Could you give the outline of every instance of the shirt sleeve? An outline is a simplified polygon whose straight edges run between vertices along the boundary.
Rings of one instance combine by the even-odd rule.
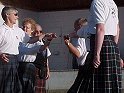
[[[0,31],[0,44],[1,46],[1,42],[3,41],[3,34],[1,32],[3,31]]]
[[[27,34],[20,28],[19,31],[20,41],[24,43],[26,43],[30,40],[30,36]]]
[[[76,47],[80,53],[80,57],[81,56],[85,54],[86,51],[87,53],[86,47],[85,40],[80,41],[78,38],[78,41],[76,45]]]
[[[4,38],[3,37],[2,31],[0,31],[0,48],[2,46],[2,42]],[[0,49],[0,54],[2,54],[1,50]]]
[[[48,58],[51,54],[51,53],[50,51],[48,47],[47,50],[47,56]]]
[[[29,44],[33,46],[31,47],[32,46],[28,47],[29,42],[28,44],[22,43],[21,43],[20,42],[19,49],[20,54],[31,55],[35,54],[40,50],[38,49],[42,46],[39,44],[34,44],[36,45],[31,44]]]
[[[77,60],[80,65],[84,65],[88,52],[87,51],[85,43],[85,40],[79,41],[78,39],[78,43],[76,47],[80,53],[80,57],[78,58],[77,59]],[[82,43],[82,44],[81,45],[81,43]]]
[[[101,23],[105,23],[106,18],[106,14],[105,7],[106,7],[103,1],[102,3],[102,0],[100,1],[101,0],[97,0],[97,2],[94,2],[92,5],[91,11],[93,15],[92,15],[95,22],[95,24]]]
[[[48,47],[47,50],[46,48],[43,52],[42,50],[44,57],[46,54],[47,53],[47,57],[48,57],[52,54],[51,53],[49,49]],[[46,52],[46,51],[47,51],[47,52]]]

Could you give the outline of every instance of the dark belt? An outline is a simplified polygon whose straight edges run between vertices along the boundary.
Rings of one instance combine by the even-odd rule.
[[[106,36],[113,37],[113,35],[104,35],[106,38]],[[96,34],[90,34],[90,36],[96,36]]]
[[[114,40],[114,36],[112,35],[104,35],[104,39],[109,39]],[[90,39],[95,39],[96,34],[90,34]]]
[[[23,61],[19,61],[19,63],[26,63],[24,64],[29,63],[33,63],[35,62],[31,62]]]
[[[17,55],[9,54],[5,54],[10,58],[17,57]]]

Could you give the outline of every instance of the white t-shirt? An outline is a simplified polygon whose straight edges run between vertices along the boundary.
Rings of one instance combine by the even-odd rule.
[[[28,42],[30,38],[21,28],[13,26],[12,28],[11,28],[4,23],[0,28],[0,53],[4,53],[16,55],[19,54],[18,45],[19,47],[19,42]]]
[[[75,47],[79,50],[80,54],[80,56],[81,57],[77,58],[78,65],[84,65],[88,52],[87,51],[86,45],[85,38],[78,38],[77,40],[77,44],[76,42]]]
[[[93,0],[92,4],[91,5],[90,12],[89,21],[88,19],[89,28],[89,32],[92,34],[96,34],[96,24],[101,23],[105,24],[105,35],[113,35],[113,36],[117,35],[117,31],[118,17],[118,10],[116,5],[113,0]]]

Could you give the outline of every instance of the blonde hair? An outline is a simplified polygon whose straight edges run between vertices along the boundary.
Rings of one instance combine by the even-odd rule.
[[[28,23],[32,24],[31,25],[31,30],[34,31],[36,30],[36,25],[35,27],[36,23],[35,20],[34,20],[31,18],[25,18],[23,22],[22,21],[22,26],[23,26]]]
[[[83,18],[78,18],[76,21],[75,19],[74,26],[75,31],[77,31],[83,26],[87,25],[88,24],[87,19]]]
[[[86,23],[88,23],[86,18],[78,18],[75,22],[74,24],[81,25],[81,26],[86,25],[88,24]]]

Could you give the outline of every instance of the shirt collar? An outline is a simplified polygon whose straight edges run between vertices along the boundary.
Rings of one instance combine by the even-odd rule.
[[[14,30],[15,27],[14,26],[11,28],[4,23],[3,24],[5,28],[5,29],[10,30],[8,29]]]

